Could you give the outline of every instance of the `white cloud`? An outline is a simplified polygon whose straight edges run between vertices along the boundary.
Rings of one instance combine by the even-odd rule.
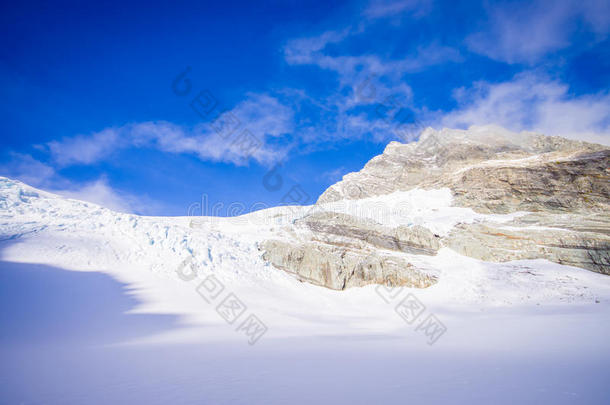
[[[50,189],[49,191],[63,196],[69,198],[90,202],[119,212],[132,213],[133,209],[130,203],[125,199],[123,195],[120,195],[108,185],[107,180],[102,178],[93,182],[82,185],[78,188],[68,189]]]
[[[331,184],[334,184],[341,180],[344,175],[348,173],[347,169],[343,166],[340,166],[340,167],[327,171],[323,173],[319,176],[319,178]]]
[[[368,135],[369,138],[376,142],[383,142],[388,140],[391,138],[396,139],[397,137],[392,133],[393,128],[390,121],[388,122],[380,118],[373,118],[366,116],[363,113],[358,115],[347,115],[341,124],[340,129],[345,138],[358,139]]]
[[[59,166],[67,166],[75,164],[90,164],[98,161],[112,154],[116,149],[124,147],[125,141],[121,138],[118,130],[114,128],[109,128],[89,136],[80,135],[60,141],[52,141],[47,144],[50,152]]]
[[[272,138],[277,138],[294,131],[293,111],[275,98],[265,94],[256,94],[250,93],[244,101],[236,105],[234,109],[223,114],[224,118],[233,117],[237,120],[230,127],[235,129],[230,133],[221,130],[213,123],[201,124],[191,127],[181,126],[164,121],[133,123],[119,127],[109,128],[90,135],[79,135],[48,143],[47,147],[55,163],[61,167],[77,164],[92,164],[106,159],[118,150],[133,147],[148,147],[171,153],[187,153],[197,155],[201,160],[220,161],[243,165],[251,158],[262,164],[270,165],[282,158],[287,151],[287,146],[280,147],[268,141]]]
[[[433,3],[433,0],[372,0],[368,5],[363,14],[367,18],[375,19],[385,17],[393,17],[402,13],[409,13],[416,17],[426,14],[430,9]]]
[[[358,40],[358,35],[365,31],[370,22],[365,21],[358,30],[349,28],[341,31],[328,31],[318,36],[290,41],[284,49],[287,63],[311,65],[337,73],[339,82],[338,91],[326,100],[326,106],[336,115],[327,121],[337,123],[329,137],[336,139],[370,137],[379,142],[397,137],[390,125],[379,117],[355,112],[358,106],[385,103],[389,96],[399,98],[402,105],[417,114],[417,121],[406,132],[404,141],[412,140],[421,126],[439,124],[460,127],[493,123],[516,130],[529,130],[598,142],[607,143],[609,130],[608,115],[610,108],[608,93],[572,97],[566,85],[535,74],[521,74],[510,82],[495,84],[480,82],[473,89],[456,91],[460,108],[444,116],[413,105],[411,88],[402,80],[406,74],[421,71],[431,66],[448,62],[462,62],[462,56],[458,50],[434,42],[419,47],[401,59],[388,59],[376,54],[344,55],[338,54],[332,45],[348,40]],[[595,0],[562,0],[551,2],[539,0],[532,2],[506,2],[487,6],[489,18],[482,31],[467,38],[466,42],[472,50],[508,62],[535,62],[549,53],[570,46],[571,36],[578,30],[593,33],[595,42],[606,38],[610,29],[610,2]],[[370,18],[413,12],[425,2],[411,1],[376,1],[370,3],[365,13]],[[362,97],[364,83],[368,97]],[[308,131],[305,136],[314,138]]]
[[[284,56],[286,61],[290,64],[310,64],[315,63],[314,57],[330,44],[339,43],[352,34],[352,28],[347,28],[340,31],[334,30],[328,31],[316,36],[299,38],[290,40],[284,47]]]
[[[264,94],[260,94],[248,93],[246,100],[236,106],[232,112],[243,122],[245,127],[261,136],[279,137],[294,130],[293,123],[293,110],[280,102],[277,98]]]
[[[318,36],[296,39],[288,42],[284,48],[284,55],[287,63],[295,65],[314,65],[320,68],[338,72],[341,85],[352,84],[357,76],[377,75],[391,77],[395,81],[399,81],[404,74],[418,72],[427,67],[447,62],[462,62],[462,57],[457,49],[445,46],[432,42],[426,45],[420,45],[410,54],[401,59],[384,59],[374,54],[330,56],[325,50],[328,45],[342,41],[355,32],[350,30],[342,31],[328,31]]]
[[[396,122],[390,124],[377,114],[366,114],[356,111],[356,107],[398,104],[403,108],[414,109],[412,103],[412,89],[404,80],[405,74],[419,72],[428,67],[448,62],[462,62],[462,57],[459,50],[433,42],[416,47],[410,54],[401,59],[387,59],[375,54],[351,55],[332,55],[327,47],[345,40],[363,32],[364,28],[357,30],[349,28],[341,31],[329,31],[317,36],[289,41],[284,48],[286,62],[293,65],[311,65],[337,73],[338,83],[337,90],[325,99],[319,109],[319,121],[310,128],[301,128],[300,137],[310,143],[323,139],[329,140],[370,138],[377,142],[399,139],[392,127]],[[308,150],[317,147],[313,144]]]
[[[33,158],[31,155],[14,152],[10,152],[7,160],[4,164],[0,165],[0,173],[6,177],[18,179],[32,186],[38,186],[53,178],[56,174],[55,169],[52,167]]]
[[[145,196],[138,196],[120,191],[116,190],[110,186],[106,178],[102,177],[94,181],[81,184],[72,184],[70,188],[62,189],[48,188],[47,191],[69,198],[90,202],[118,212],[129,213],[136,213],[144,215],[153,215],[162,211],[160,203],[157,203]]]
[[[590,95],[570,96],[568,85],[531,73],[517,75],[512,81],[493,84],[479,81],[472,89],[460,89],[454,92],[460,107],[437,120],[439,124],[447,127],[466,128],[472,125],[496,124],[514,131],[526,130],[610,145],[610,94],[606,92]]]
[[[584,20],[590,27],[591,31],[597,35],[599,40],[605,39],[610,32],[610,2],[606,0],[582,0],[578,2],[577,7],[580,7]]]
[[[479,31],[466,38],[466,43],[472,51],[486,55],[493,59],[511,63],[535,63],[547,54],[571,46],[570,38],[579,28],[579,23],[595,34],[597,40],[602,40],[608,35],[610,24],[610,3],[606,0],[558,0],[552,1],[539,0],[535,1],[506,2],[487,7],[488,19]]]
[[[337,72],[339,81],[339,87],[353,86],[371,76],[385,77],[394,88],[399,85],[403,76],[407,73],[419,72],[428,67],[448,62],[461,62],[463,58],[458,49],[446,46],[434,41],[419,45],[401,58],[395,59],[384,58],[373,52],[363,52],[357,55],[331,53],[328,48],[332,45],[339,44],[349,40],[367,44],[369,39],[360,37],[373,25],[373,21],[364,21],[357,25],[352,25],[340,30],[330,30],[318,35],[293,39],[287,42],[283,49],[285,59],[288,64],[295,65],[312,65],[327,70]],[[426,10],[431,6],[433,0],[372,0],[367,7],[363,14],[370,18],[376,18],[397,15],[408,11],[412,12]]]
[[[157,202],[144,195],[136,195],[112,188],[104,176],[94,181],[81,183],[69,180],[60,175],[53,167],[38,160],[28,154],[12,152],[6,162],[0,166],[0,175],[21,181],[31,186],[69,198],[72,198],[94,203],[113,210],[126,213],[136,213],[144,215],[153,215],[161,213],[163,207]]]

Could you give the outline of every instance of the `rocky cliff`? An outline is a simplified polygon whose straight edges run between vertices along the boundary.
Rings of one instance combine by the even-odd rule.
[[[406,144],[391,142],[382,154],[369,161],[361,171],[349,174],[322,194],[316,204],[306,215],[290,224],[291,241],[267,241],[260,245],[266,259],[277,267],[295,274],[308,281],[336,289],[375,283],[427,287],[435,282],[434,271],[414,266],[414,256],[435,255],[440,248],[449,248],[465,255],[487,261],[503,261],[541,258],[610,275],[610,147],[526,132],[516,133],[497,127],[488,126],[459,130],[424,130],[418,142]],[[375,202],[374,210],[383,211],[389,197],[416,190],[439,190],[450,189],[450,204],[462,215],[441,235],[430,224],[404,221],[404,217],[414,218],[413,213],[426,208],[411,204],[407,210],[392,212],[387,221],[380,221],[373,216],[338,208],[341,203],[350,202],[361,206],[367,202]]]

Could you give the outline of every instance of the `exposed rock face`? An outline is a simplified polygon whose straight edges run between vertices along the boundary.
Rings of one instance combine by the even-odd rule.
[[[456,173],[438,183],[452,188],[457,205],[471,207],[477,211],[500,213],[524,211],[571,212],[600,212],[608,209],[608,197],[610,193],[610,174],[608,170],[610,162],[610,149],[596,152],[576,153],[567,157],[554,153],[539,159],[531,159],[520,164],[481,165]]]
[[[292,243],[271,241],[263,245],[265,257],[277,267],[300,275],[315,283],[338,289],[371,283],[390,283],[396,285],[429,286],[435,279],[395,258],[390,252],[433,256],[440,247],[448,247],[462,254],[487,261],[501,261],[542,258],[610,275],[610,147],[530,133],[515,133],[496,127],[473,127],[467,131],[426,129],[417,143],[403,144],[393,142],[388,145],[383,154],[374,158],[359,172],[349,174],[322,194],[317,203],[318,211],[296,221],[293,226],[295,237]],[[521,213],[516,218],[502,224],[487,221],[457,224],[448,234],[440,236],[424,227],[416,225],[392,227],[354,216],[324,211],[327,204],[341,200],[355,200],[415,189],[439,189],[445,187],[451,190],[454,206],[470,208],[481,214]],[[372,251],[376,253],[379,263],[371,268],[362,268]]]
[[[293,244],[275,240],[265,241],[261,249],[265,251],[263,258],[269,261],[276,267],[296,275],[299,280],[337,290],[370,284],[384,284],[390,286],[404,286],[420,288],[424,288],[434,284],[436,278],[417,269],[411,264],[400,258],[368,251],[357,250],[316,242],[308,242],[300,244]]]
[[[332,186],[319,197],[318,204],[345,199],[357,199],[409,190],[416,187],[428,189],[433,188],[448,187],[453,191],[457,206],[471,207],[478,211],[501,213],[521,211],[568,211],[579,210],[608,211],[610,188],[610,148],[599,145],[530,133],[515,133],[493,127],[475,127],[468,131],[448,130],[436,131],[429,129],[423,132],[419,142],[407,144],[392,142],[386,148],[383,154],[371,159],[360,172],[347,174],[339,183]]]
[[[584,268],[606,274],[610,274],[610,238],[593,235],[587,235],[571,233],[564,230],[533,230],[524,228],[507,230],[488,226],[484,224],[466,226],[460,225],[445,242],[447,246],[462,254],[482,260],[495,262],[502,261],[543,258],[559,263]]]
[[[401,258],[393,255],[391,251],[428,255],[434,255],[439,248],[439,238],[422,226],[389,228],[377,224],[373,221],[335,212],[322,211],[310,214],[294,223],[295,238],[290,242],[274,240],[265,241],[260,248],[265,251],[263,257],[276,267],[296,275],[299,279],[334,289],[339,289],[370,284],[383,284],[391,286],[405,286],[423,288],[431,285],[437,280],[434,275],[427,274]]]
[[[362,219],[349,215],[333,212],[318,212],[296,222],[297,225],[304,225],[320,239],[329,244],[338,244],[360,248],[364,247],[362,242],[380,248],[418,254],[434,255],[439,248],[439,238],[426,228],[419,226],[408,227],[400,226],[393,229],[376,224],[372,221]],[[341,238],[342,242],[338,243]]]

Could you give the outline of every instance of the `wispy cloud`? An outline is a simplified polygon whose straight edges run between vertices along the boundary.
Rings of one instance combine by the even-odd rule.
[[[317,124],[314,128],[299,128],[302,139],[315,139],[315,135],[334,140],[368,138],[380,143],[398,138],[386,119],[373,111],[363,112],[358,110],[359,107],[370,107],[374,109],[380,105],[398,101],[402,108],[414,108],[412,101],[413,90],[405,81],[405,74],[420,72],[431,66],[452,62],[460,62],[464,59],[458,49],[433,41],[415,46],[404,57],[396,59],[375,53],[343,54],[337,52],[337,44],[343,46],[344,41],[366,41],[366,36],[361,38],[368,28],[368,24],[361,24],[356,27],[350,27],[340,30],[328,31],[316,36],[299,38],[288,41],[284,47],[284,58],[289,65],[311,65],[337,74],[337,83],[335,91],[322,101]],[[428,2],[373,2],[369,8],[371,15],[381,16],[394,10],[408,10],[418,4]]]
[[[0,175],[19,180],[31,186],[45,190],[68,198],[72,198],[97,204],[116,211],[126,213],[135,213],[145,215],[154,215],[163,212],[163,205],[144,195],[137,195],[121,190],[117,190],[110,185],[106,177],[102,176],[95,180],[91,181],[80,182],[69,180],[56,171],[51,165],[42,162],[28,154],[10,152],[7,161],[0,165]]]
[[[348,172],[346,168],[342,166],[338,167],[338,168],[324,172],[319,177],[330,184],[333,184],[341,180],[344,175]]]
[[[38,160],[28,154],[13,152],[9,152],[6,161],[0,164],[0,173],[5,176],[18,179],[23,182],[33,186],[39,186],[51,180],[57,174],[53,167]]]
[[[610,29],[610,3],[606,0],[569,0],[553,1],[538,0],[534,1],[502,2],[487,6],[488,18],[478,31],[466,38],[466,43],[472,51],[486,55],[493,59],[511,63],[535,63],[548,54],[570,46],[572,34],[579,29],[592,32],[596,41],[606,38]]]
[[[121,190],[117,190],[110,185],[106,177],[102,176],[97,180],[80,184],[71,184],[66,188],[48,188],[48,191],[65,197],[94,203],[118,212],[129,213],[136,213],[146,215],[153,215],[162,212],[162,205],[145,196],[131,194]]]
[[[472,125],[496,124],[515,131],[527,130],[605,144],[610,144],[610,95],[607,91],[591,95],[571,96],[567,85],[533,73],[522,73],[510,81],[499,83],[478,82],[473,88],[456,90],[455,95],[460,107],[439,119],[440,124],[447,127],[466,128]]]
[[[353,28],[349,27],[342,30],[331,30],[315,36],[292,39],[288,41],[284,48],[284,57],[289,64],[315,64],[317,59],[327,46],[331,44],[337,44],[356,32]]]
[[[48,148],[56,163],[61,166],[69,166],[75,164],[90,164],[98,161],[112,154],[114,150],[124,147],[127,144],[127,140],[121,137],[120,131],[114,128],[109,128],[93,134],[89,136],[79,135],[59,141],[52,141],[47,144]]]
[[[213,123],[200,124],[190,127],[177,125],[166,121],[131,123],[123,126],[110,128],[88,135],[79,135],[48,143],[47,147],[55,163],[61,167],[79,164],[90,164],[105,160],[120,150],[131,147],[147,147],[170,153],[178,153],[193,154],[205,161],[220,161],[243,165],[251,158],[260,163],[270,165],[283,157],[289,146],[279,146],[275,143],[268,141],[293,132],[293,111],[275,98],[265,94],[248,94],[246,99],[224,114],[231,114],[240,121],[231,135],[216,131]],[[242,148],[239,142],[239,136],[248,130],[248,137],[252,136],[257,143],[257,148]]]
[[[336,46],[348,41],[357,41],[370,25],[366,22],[355,27],[325,32],[317,36],[296,39],[287,43],[284,49],[285,60],[291,65],[312,65],[338,74],[338,91],[326,100],[326,104],[336,117],[335,138],[369,136],[377,142],[393,138],[387,122],[374,114],[361,113],[356,107],[383,103],[390,98],[397,98],[416,115],[420,124],[466,127],[472,125],[495,124],[516,130],[533,130],[552,135],[559,135],[604,143],[608,143],[610,102],[607,92],[576,96],[570,94],[567,85],[550,79],[543,74],[521,73],[512,80],[502,83],[476,82],[472,88],[461,88],[454,93],[459,102],[457,109],[448,113],[431,112],[424,106],[413,106],[413,90],[404,80],[407,74],[423,71],[431,66],[463,61],[463,55],[458,49],[433,41],[418,45],[402,58],[389,58],[377,53],[342,54],[337,50],[354,48]],[[502,61],[534,63],[550,53],[570,46],[575,32],[594,34],[589,40],[596,42],[605,39],[610,31],[610,2],[595,0],[568,0],[552,2],[538,0],[533,2],[512,2],[488,3],[486,7],[489,18],[480,28],[480,32],[466,37],[466,44],[474,51]],[[377,1],[369,3],[364,15],[370,18],[379,18],[403,13],[409,15],[432,7],[429,1]],[[357,87],[369,80],[374,94],[364,98]],[[410,132],[407,141],[414,139]]]
[[[388,76],[398,80],[405,74],[421,71],[427,67],[448,62],[460,62],[462,58],[459,51],[454,48],[441,45],[435,42],[419,46],[409,55],[401,59],[392,59],[384,58],[374,54],[352,55],[332,55],[327,52],[326,45],[339,42],[346,38],[351,30],[338,32],[334,31],[326,32],[318,36],[298,39],[289,41],[284,49],[285,60],[290,64],[316,65],[321,68],[337,72],[341,84],[351,83],[356,75],[371,75]]]
[[[416,17],[424,15],[430,10],[433,4],[433,0],[373,0],[367,6],[363,13],[365,17],[374,19],[386,17],[394,17],[402,13],[408,13]]]

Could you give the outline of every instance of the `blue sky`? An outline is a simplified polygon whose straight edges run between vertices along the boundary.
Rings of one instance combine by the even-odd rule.
[[[17,178],[33,186],[101,204],[120,211],[156,215],[200,214],[202,195],[206,195],[208,214],[215,203],[220,216],[287,202],[312,203],[329,186],[351,171],[358,170],[392,140],[410,142],[425,126],[465,128],[471,125],[495,124],[514,130],[529,130],[610,144],[610,2],[601,0],[509,1],[462,2],[425,0],[392,1],[152,2],[107,2],[87,5],[80,2],[4,2],[0,10],[0,129],[2,133],[0,175]]]

